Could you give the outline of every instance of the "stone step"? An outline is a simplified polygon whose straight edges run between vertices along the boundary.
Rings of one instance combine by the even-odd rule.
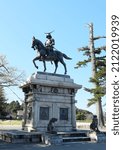
[[[53,134],[45,133],[42,137],[43,140],[42,140],[44,144],[49,145],[54,144],[54,145],[66,143],[68,142],[69,143],[80,142],[91,141],[90,137],[87,136],[87,134],[78,133],[74,132],[75,133],[71,132],[60,132],[60,133],[58,132],[57,134]]]
[[[75,131],[71,132],[58,132],[57,134],[62,136],[63,143],[64,142],[79,142],[82,141],[80,142],[85,141],[90,141],[91,140],[89,136],[88,138],[88,134],[86,130],[85,132],[83,131]]]
[[[64,137],[87,137],[88,135],[89,134],[85,131],[81,132],[82,131],[78,132],[80,131],[75,131],[73,132],[59,132],[56,134],[60,135]]]
[[[84,141],[88,141],[92,140],[88,137],[63,137],[63,142],[79,142],[82,141],[80,142]]]
[[[86,137],[88,135],[85,133],[73,133],[75,134],[71,133],[73,134],[69,133],[71,134],[65,134],[61,136],[66,137]]]
[[[64,132],[60,131],[62,132],[57,132],[57,134],[65,135],[64,134],[66,135],[67,134],[85,134],[89,131],[85,130],[81,131],[83,130],[76,130],[74,131],[66,131]]]

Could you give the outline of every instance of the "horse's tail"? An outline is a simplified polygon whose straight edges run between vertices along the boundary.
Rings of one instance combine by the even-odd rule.
[[[67,56],[67,55],[63,53],[63,57],[66,59],[70,60],[73,59]]]

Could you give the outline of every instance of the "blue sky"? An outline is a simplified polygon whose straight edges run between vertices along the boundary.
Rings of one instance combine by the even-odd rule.
[[[60,0],[62,1],[54,0],[17,0],[13,0],[9,1],[5,0],[0,2],[0,48],[0,54],[6,55],[8,62],[9,60],[10,65],[16,67],[20,70],[24,70],[27,77],[38,70],[33,66],[32,59],[37,55],[31,48],[31,44],[32,36],[34,36],[40,40],[44,43],[46,39],[44,32],[55,31],[51,34],[55,40],[55,47],[69,56],[72,57],[72,61],[65,60],[67,65],[68,73],[74,80],[77,83],[88,87],[92,85],[88,81],[91,74],[91,68],[89,65],[87,68],[75,69],[74,68],[79,60],[85,59],[80,51],[78,53],[78,48],[88,45],[89,41],[89,31],[85,24],[93,22],[94,26],[94,36],[102,35],[106,35],[106,4],[105,0],[84,0]],[[87,99],[92,97],[82,89],[77,93],[76,100],[78,101],[76,105],[80,108],[89,110],[95,112],[95,107],[87,108]],[[16,96],[9,90],[6,90],[6,94],[9,100],[18,100]],[[47,72],[54,72],[54,66],[47,62]],[[105,40],[102,39],[95,43],[95,47],[105,45]],[[20,89],[16,88],[12,89],[23,99],[23,94]],[[60,63],[57,73],[61,74],[64,72],[63,67]],[[38,71],[43,71],[43,67],[42,62],[37,62],[39,69]]]

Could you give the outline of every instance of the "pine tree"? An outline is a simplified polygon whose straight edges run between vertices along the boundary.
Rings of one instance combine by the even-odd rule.
[[[92,24],[88,24],[90,32],[90,38],[89,36],[90,41],[89,42],[89,46],[83,47],[78,50],[83,52],[83,55],[87,56],[87,59],[82,61],[80,61],[78,62],[76,67],[74,68],[78,68],[84,66],[85,66],[89,63],[93,64],[92,65],[92,75],[90,79],[90,82],[92,82],[94,86],[94,87],[90,89],[91,88],[84,88],[85,90],[86,91],[92,94],[93,96],[92,98],[88,100],[88,106],[90,106],[94,104],[96,104],[96,111],[99,122],[99,126],[104,126],[104,121],[103,116],[102,105],[101,101],[103,96],[105,95],[106,89],[106,56],[105,57],[106,46],[104,46],[96,48],[94,46],[94,41],[103,38],[105,38],[105,36],[101,36],[95,37],[93,35],[93,24],[91,23]]]

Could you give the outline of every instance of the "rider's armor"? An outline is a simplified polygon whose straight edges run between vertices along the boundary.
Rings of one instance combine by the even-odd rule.
[[[47,39],[45,43],[45,45],[48,51],[48,53],[51,52],[53,52],[54,44],[55,46],[55,41],[49,33],[46,37]]]

